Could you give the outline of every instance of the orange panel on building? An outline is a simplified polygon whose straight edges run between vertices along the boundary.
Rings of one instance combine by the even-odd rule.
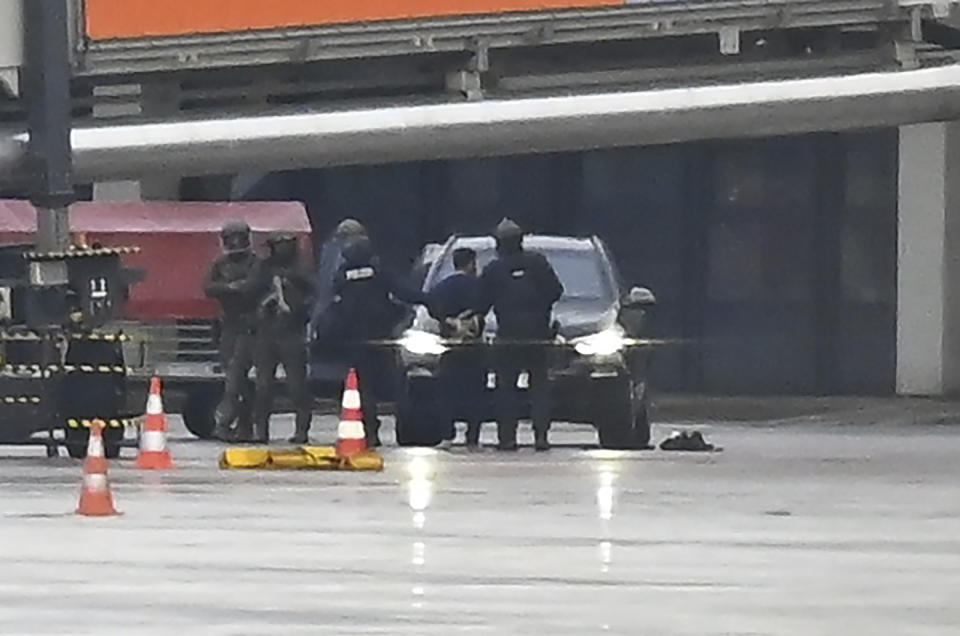
[[[470,15],[624,5],[626,0],[85,0],[85,13],[88,36],[96,40],[171,36],[200,33],[218,33],[344,23],[462,15]]]

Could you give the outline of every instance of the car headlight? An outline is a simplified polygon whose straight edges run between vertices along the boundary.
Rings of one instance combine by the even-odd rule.
[[[424,356],[439,356],[446,352],[447,348],[439,336],[428,332],[417,330],[409,330],[405,332],[400,340],[400,345],[408,352],[415,355]]]
[[[610,356],[619,352],[625,347],[626,343],[622,332],[615,329],[608,329],[601,332],[573,340],[572,343],[576,352],[581,355],[588,356]]]

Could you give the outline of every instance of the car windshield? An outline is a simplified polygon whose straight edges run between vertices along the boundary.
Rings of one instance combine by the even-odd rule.
[[[609,302],[614,297],[610,281],[603,268],[598,253],[594,250],[578,248],[568,249],[558,248],[556,249],[535,249],[531,250],[544,254],[556,272],[564,288],[563,299],[574,300],[588,300]],[[448,250],[434,269],[424,288],[428,290],[454,272],[452,260],[452,250]],[[477,250],[478,268],[481,272],[495,257],[496,253],[494,247],[483,247]]]

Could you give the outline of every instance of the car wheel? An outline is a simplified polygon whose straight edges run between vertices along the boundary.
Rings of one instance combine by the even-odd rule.
[[[601,448],[616,450],[629,450],[635,448],[633,422],[633,415],[626,403],[613,407],[597,424],[598,438]]]
[[[65,434],[64,445],[70,457],[76,459],[85,459],[89,442],[89,428],[65,428]],[[102,430],[105,457],[109,459],[115,459],[120,456],[124,431],[123,427],[109,427]]]
[[[198,438],[204,440],[212,439],[215,411],[218,404],[220,395],[218,390],[208,387],[191,389],[187,395],[182,412],[184,423],[187,429]]]
[[[606,408],[596,411],[602,414],[596,423],[600,448],[615,450],[630,450],[646,448],[649,442],[650,432],[645,398],[635,409],[631,382],[617,381],[606,393]]]
[[[404,381],[401,390],[395,418],[395,431],[396,441],[399,446],[435,446],[441,442],[441,429],[435,408],[431,408],[433,403],[425,388],[419,388]]]

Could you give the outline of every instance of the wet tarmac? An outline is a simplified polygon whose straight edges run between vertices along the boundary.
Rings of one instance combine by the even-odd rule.
[[[596,439],[590,429],[558,424],[553,437],[562,447],[538,455],[528,448],[512,455],[387,448],[384,473],[274,472],[220,471],[216,463],[221,445],[193,440],[174,420],[171,444],[178,468],[165,474],[136,471],[130,450],[110,467],[111,486],[123,516],[96,520],[74,516],[82,476],[79,462],[65,458],[46,460],[41,449],[0,448],[0,634],[655,634],[903,634],[940,636],[960,630],[960,425],[919,423],[885,410],[884,421],[836,423],[823,416],[814,422],[698,424],[725,452],[709,454],[583,450]],[[314,427],[316,441],[331,441],[336,422],[327,416]],[[655,427],[655,439],[662,439],[673,427]],[[288,434],[288,419],[274,433]]]

